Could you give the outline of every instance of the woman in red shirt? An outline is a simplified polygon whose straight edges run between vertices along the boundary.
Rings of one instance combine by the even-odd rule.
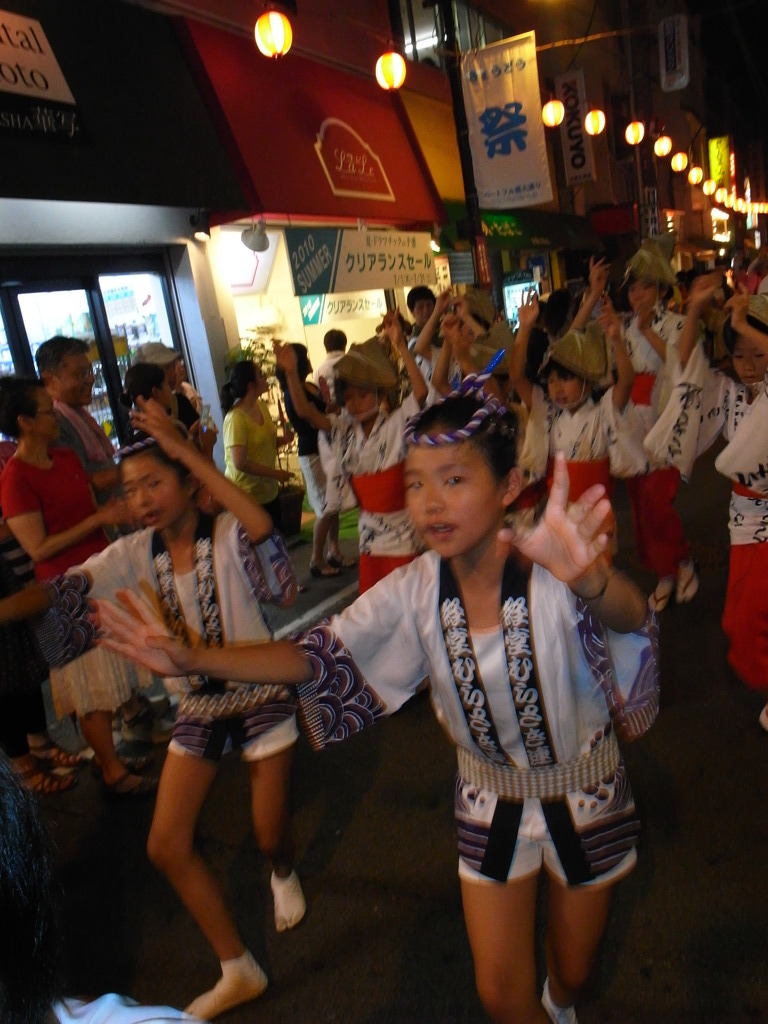
[[[104,549],[109,543],[103,527],[127,521],[123,499],[114,499],[97,508],[86,472],[75,452],[51,446],[59,434],[52,400],[42,383],[34,378],[7,378],[0,381],[0,432],[18,439],[17,451],[0,475],[0,504],[11,532],[34,561],[36,578],[43,581],[85,561],[90,555]],[[131,697],[139,677],[124,659],[104,659],[105,652],[95,649],[62,669],[51,670],[51,688],[57,715],[77,712],[83,735],[92,748],[103,775],[105,791],[113,795],[135,795],[155,791],[157,780],[132,774],[115,752],[111,726],[112,714]]]

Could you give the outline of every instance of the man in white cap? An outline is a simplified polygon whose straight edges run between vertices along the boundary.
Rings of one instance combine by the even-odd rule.
[[[147,342],[137,348],[131,363],[144,363],[161,367],[165,371],[167,381],[173,394],[173,400],[170,412],[172,418],[178,420],[189,430],[201,417],[188,398],[176,391],[176,384],[177,368],[182,357],[181,353],[159,342]]]

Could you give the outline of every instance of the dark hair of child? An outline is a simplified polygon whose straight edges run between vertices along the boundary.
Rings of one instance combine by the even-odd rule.
[[[50,840],[41,820],[34,795],[23,788],[16,779],[12,767],[0,758],[0,920],[0,1020],[17,1024],[42,1024],[49,1019],[51,1005],[59,995],[58,957],[59,947],[56,907],[57,897]]]
[[[347,344],[347,337],[343,330],[337,329],[330,329],[324,336],[323,342],[326,352],[339,351],[345,351]]]
[[[738,333],[733,328],[730,315],[723,322],[723,342],[728,352],[732,355],[737,341]],[[746,319],[749,326],[758,331],[764,334],[768,334],[768,325],[753,316],[747,315]]]
[[[506,411],[502,417],[487,417],[467,441],[482,457],[496,480],[501,481],[517,466],[517,444],[518,419],[512,411]],[[416,428],[419,434],[432,434],[445,431],[450,432],[464,428],[478,411],[480,403],[473,396],[453,396],[428,407],[417,417]]]
[[[0,379],[0,434],[18,439],[20,435],[18,416],[36,417],[37,413],[37,405],[36,392],[44,388],[42,381],[33,377],[7,377]]]
[[[184,464],[170,458],[156,442],[147,434],[137,431],[131,438],[130,446],[123,449],[118,453],[118,467],[122,477],[123,466],[131,459],[141,455],[149,455],[162,465],[171,468],[176,474],[181,482],[185,482],[190,477],[190,471]]]
[[[124,390],[120,397],[121,404],[129,408],[137,404],[137,398],[149,399],[154,389],[162,387],[165,380],[165,369],[157,365],[145,363],[133,363],[126,372],[124,382]]]

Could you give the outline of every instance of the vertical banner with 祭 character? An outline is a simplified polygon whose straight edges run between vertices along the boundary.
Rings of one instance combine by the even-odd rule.
[[[541,109],[534,33],[533,31],[463,54],[461,60],[462,84],[474,173],[480,208],[495,209],[522,207],[552,201],[552,194]]]

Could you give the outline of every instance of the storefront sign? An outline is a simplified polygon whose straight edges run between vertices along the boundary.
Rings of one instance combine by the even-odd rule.
[[[722,136],[708,139],[708,148],[710,176],[716,183],[718,187],[730,188],[731,182],[730,140],[728,136]]]
[[[663,91],[668,92],[679,90],[687,86],[690,79],[688,41],[688,24],[686,15],[672,15],[662,20],[659,25],[660,83]]]
[[[383,317],[387,311],[385,295],[383,290],[375,290],[343,294],[323,295],[325,294],[307,295],[300,302],[303,322],[305,326],[319,325],[344,320],[363,318],[367,319]]]
[[[481,49],[464,53],[461,59],[462,84],[475,179],[480,207],[493,209],[507,209],[549,202],[552,196],[543,124],[540,115],[541,108],[534,33],[528,32]]]
[[[80,131],[78,115],[74,107],[75,101],[39,21],[8,11],[0,11],[0,122],[0,133],[17,135],[42,135],[72,138]]]
[[[327,118],[321,125],[315,144],[315,149],[331,189],[334,195],[368,199],[375,199],[394,202],[395,198],[381,160],[364,139],[345,122],[336,118]]]
[[[579,69],[571,73],[558,76],[555,81],[556,96],[564,105],[565,115],[560,127],[567,186],[572,186],[595,180],[595,169],[590,136],[585,131],[583,126],[588,107],[583,72]]]
[[[308,229],[288,228],[285,233],[295,294],[299,296],[353,292],[418,285],[434,285],[436,278],[429,233],[406,233],[383,231],[345,231],[330,229]]]

